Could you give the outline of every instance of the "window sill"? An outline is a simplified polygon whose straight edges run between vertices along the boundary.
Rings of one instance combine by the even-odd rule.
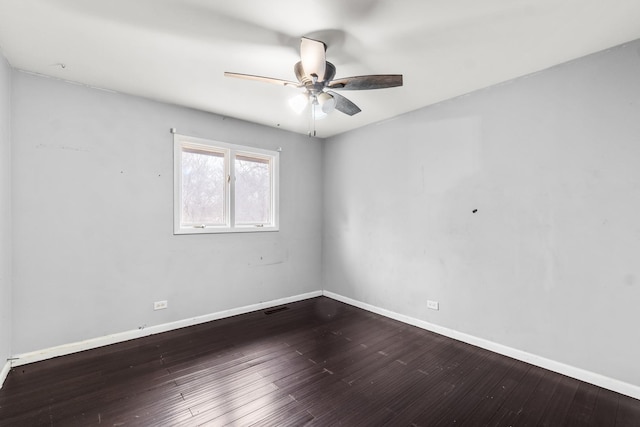
[[[279,227],[275,226],[252,226],[236,227],[232,228],[228,227],[216,227],[212,226],[210,227],[185,227],[177,229],[174,229],[174,235],[203,234],[213,234],[236,233],[245,233],[268,232],[275,232],[279,231]]]

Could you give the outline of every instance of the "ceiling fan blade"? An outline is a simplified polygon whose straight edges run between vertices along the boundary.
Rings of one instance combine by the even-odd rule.
[[[323,42],[303,37],[301,40],[301,45],[300,50],[302,67],[306,75],[310,78],[317,77],[318,81],[322,81],[325,75],[326,59],[326,46]]]
[[[231,77],[244,79],[264,82],[286,86],[301,87],[300,83],[278,79],[272,78],[253,75],[236,73],[228,72],[224,72],[225,77]]]
[[[332,81],[328,84],[328,87],[333,89],[352,90],[361,90],[378,89],[396,87],[403,85],[403,76],[400,74],[391,74],[389,75],[373,75],[357,76],[337,79]]]
[[[352,116],[362,111],[361,109],[347,98],[335,92],[331,91],[325,91],[334,98],[336,103],[335,105],[335,109],[347,115]]]

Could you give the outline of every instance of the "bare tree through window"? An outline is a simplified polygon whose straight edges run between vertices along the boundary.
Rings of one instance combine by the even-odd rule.
[[[237,224],[263,224],[269,222],[271,213],[271,186],[270,167],[269,160],[239,155],[235,158],[235,218]]]
[[[212,224],[224,224],[225,220],[224,210],[225,202],[225,172],[224,155],[220,153],[184,148],[182,152],[182,222],[189,225]]]

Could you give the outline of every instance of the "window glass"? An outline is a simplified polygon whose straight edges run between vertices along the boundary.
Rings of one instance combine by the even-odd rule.
[[[235,216],[236,224],[265,224],[270,222],[271,212],[271,178],[270,163],[268,159],[256,158],[243,155],[237,155],[235,161]]]
[[[182,202],[182,224],[194,226],[199,225],[219,225],[225,223],[225,167],[224,154],[188,148],[182,148],[182,186],[181,190]]]

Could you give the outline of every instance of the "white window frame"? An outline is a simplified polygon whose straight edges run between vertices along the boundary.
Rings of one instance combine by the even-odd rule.
[[[174,234],[199,234],[279,231],[279,152],[275,151],[233,144],[178,134],[174,134]],[[181,220],[182,212],[182,156],[183,148],[195,149],[223,154],[225,165],[225,173],[227,177],[225,188],[225,204],[224,208],[225,224],[217,225],[205,225],[195,226],[183,225]],[[237,155],[267,160],[270,167],[271,185],[271,196],[270,217],[268,223],[258,224],[249,224],[239,225],[235,224],[235,160]]]

